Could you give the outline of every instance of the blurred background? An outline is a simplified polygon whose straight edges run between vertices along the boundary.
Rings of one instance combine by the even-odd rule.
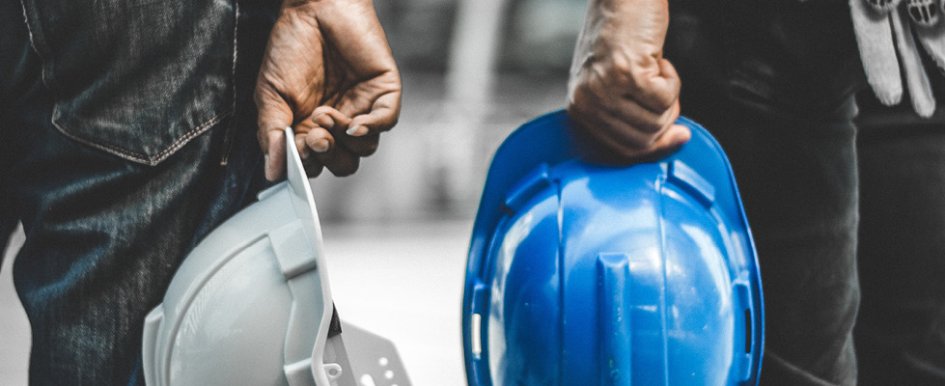
[[[576,38],[583,21],[585,0],[375,0],[375,4],[401,68],[404,84],[404,101],[400,122],[393,132],[383,135],[379,152],[364,161],[355,176],[340,178],[324,175],[312,180],[322,221],[335,301],[342,318],[395,341],[414,385],[464,385],[460,328],[460,311],[466,254],[473,218],[492,153],[510,131],[536,116],[565,106],[567,75]],[[25,385],[29,345],[28,321],[20,308],[10,280],[12,257],[24,237],[17,231],[7,251],[0,273],[0,385]]]

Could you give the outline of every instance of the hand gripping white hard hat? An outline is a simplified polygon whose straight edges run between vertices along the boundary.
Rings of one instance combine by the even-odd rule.
[[[325,262],[321,232],[313,195],[298,154],[290,150],[287,159],[287,181],[260,193],[257,202],[238,213],[210,233],[186,258],[172,280],[163,300],[145,319],[143,347],[143,365],[146,383],[151,386],[178,385],[234,385],[405,386],[410,383],[392,343],[348,324],[342,327],[334,311]],[[286,128],[287,150],[294,149],[293,132]]]

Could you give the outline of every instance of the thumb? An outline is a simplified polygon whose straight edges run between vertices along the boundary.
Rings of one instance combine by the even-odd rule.
[[[664,154],[672,151],[689,141],[691,137],[691,132],[688,127],[678,124],[673,124],[660,136],[656,140],[653,146],[657,153]]]
[[[636,90],[635,99],[646,108],[656,112],[662,112],[671,108],[678,100],[681,86],[681,82],[678,74],[673,65],[667,59],[659,59],[658,64],[660,73],[645,79],[641,79],[643,86]]]
[[[291,109],[283,99],[266,87],[257,87],[256,102],[258,113],[257,123],[258,127],[257,137],[261,148],[265,156],[265,175],[267,180],[274,181],[282,177],[285,167],[286,148],[284,134],[284,129],[291,125],[293,114]]]

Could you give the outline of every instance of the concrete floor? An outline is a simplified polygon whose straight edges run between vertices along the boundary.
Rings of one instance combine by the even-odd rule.
[[[324,224],[325,240],[334,299],[342,319],[392,340],[397,346],[414,385],[460,385],[465,383],[462,360],[460,325],[460,311],[466,251],[472,220],[457,220],[385,225],[342,225]],[[17,232],[0,271],[0,385],[10,386],[25,385],[29,344],[28,322],[15,295],[10,277],[12,259],[10,255],[22,241],[22,234]]]

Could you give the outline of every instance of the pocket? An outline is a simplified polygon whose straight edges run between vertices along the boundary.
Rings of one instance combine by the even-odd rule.
[[[55,97],[52,122],[63,134],[85,144],[138,163],[155,165],[232,113],[234,101],[234,81],[236,5],[234,0],[76,0],[60,1],[22,0],[33,45],[43,62],[43,79]]]

